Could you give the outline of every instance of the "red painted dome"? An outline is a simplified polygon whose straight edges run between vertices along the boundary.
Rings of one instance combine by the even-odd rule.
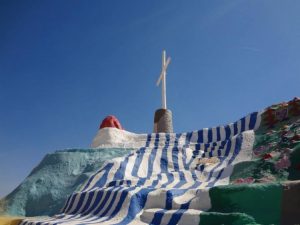
[[[107,127],[112,127],[123,130],[123,129],[119,121],[115,116],[111,115],[110,115],[106,117],[102,122],[99,129],[101,129]]]

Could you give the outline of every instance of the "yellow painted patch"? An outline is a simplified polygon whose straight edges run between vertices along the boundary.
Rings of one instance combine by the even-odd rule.
[[[198,164],[203,164],[207,166],[214,164],[221,162],[220,161],[218,157],[213,157],[209,158],[199,158],[198,160]]]
[[[24,219],[20,218],[14,217],[3,216],[5,217],[0,217],[0,225],[17,225]]]

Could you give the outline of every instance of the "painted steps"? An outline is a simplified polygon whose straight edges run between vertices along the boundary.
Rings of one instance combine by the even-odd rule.
[[[169,210],[157,208],[152,208],[154,209],[148,209],[144,210],[140,217],[141,221],[146,223],[149,224],[155,224],[166,225],[171,224],[186,225],[190,225],[199,224],[200,220],[200,216],[199,215],[204,211],[192,209],[175,209]]]

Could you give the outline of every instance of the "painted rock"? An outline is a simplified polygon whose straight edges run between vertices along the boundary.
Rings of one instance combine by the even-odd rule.
[[[115,116],[111,115],[110,115],[106,117],[102,122],[99,129],[105,128],[107,127],[111,127],[123,130],[123,129],[119,121]]]
[[[297,134],[293,136],[292,140],[296,141],[300,141],[300,134]]]
[[[266,153],[263,157],[264,160],[267,160],[272,158],[272,155],[270,153]]]

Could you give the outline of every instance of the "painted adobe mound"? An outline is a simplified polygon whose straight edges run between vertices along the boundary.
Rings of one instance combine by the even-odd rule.
[[[94,140],[93,147],[122,147],[135,149],[124,157],[116,158],[106,162],[95,172],[81,184],[75,182],[74,193],[69,196],[65,203],[61,214],[46,219],[36,218],[25,219],[22,223],[34,225],[42,223],[53,224],[162,224],[202,224],[206,225],[221,224],[295,224],[300,223],[300,185],[299,181],[300,173],[300,100],[296,98],[289,102],[271,106],[263,111],[253,113],[231,124],[184,133],[176,134],[136,134],[113,128],[105,128],[100,130]],[[78,175],[83,172],[79,170]]]

